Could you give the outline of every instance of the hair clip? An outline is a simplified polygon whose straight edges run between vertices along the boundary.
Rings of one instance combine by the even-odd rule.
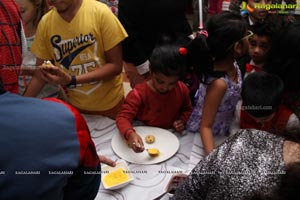
[[[205,30],[201,30],[196,33],[199,35],[204,35],[206,39],[207,37],[208,39],[208,32]]]
[[[187,55],[187,49],[183,47],[180,47],[179,50],[179,54],[183,55]]]

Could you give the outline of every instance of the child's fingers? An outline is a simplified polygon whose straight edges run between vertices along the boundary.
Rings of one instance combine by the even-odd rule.
[[[137,153],[143,152],[144,151],[144,147],[138,142],[133,142],[131,147],[132,147],[133,150]]]
[[[109,158],[106,157],[101,155],[98,155],[100,162],[108,165],[114,167],[116,164],[114,161]]]

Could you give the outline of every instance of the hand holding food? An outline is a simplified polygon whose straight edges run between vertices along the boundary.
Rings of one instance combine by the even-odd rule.
[[[46,59],[42,65],[41,64],[41,69],[42,69],[53,75],[57,75],[57,67],[52,64],[51,61],[47,60]]]
[[[127,141],[129,146],[137,153],[143,152],[144,150],[144,145],[142,139],[136,132],[132,130],[133,131],[129,134],[128,139]]]
[[[65,72],[60,68],[52,64],[51,61],[47,60],[40,66],[40,69],[42,69],[38,71],[42,72],[40,74],[42,79],[47,82],[50,83],[55,84],[66,85],[70,83],[72,79],[72,76]]]

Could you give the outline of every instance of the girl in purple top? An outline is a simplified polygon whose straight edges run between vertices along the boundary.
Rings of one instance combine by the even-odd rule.
[[[200,135],[204,146],[205,153],[209,153],[214,147],[214,142],[213,135],[227,135],[236,104],[240,98],[242,80],[240,70],[234,59],[245,54],[248,49],[248,38],[252,33],[247,31],[247,25],[242,19],[240,15],[229,12],[223,12],[213,16],[207,21],[206,28],[208,34],[207,38],[201,35],[194,39],[194,45],[190,48],[202,48],[198,55],[198,61],[191,61],[198,64],[195,67],[200,77],[201,82],[196,97],[196,104],[187,125],[187,131],[194,132],[200,131]]]

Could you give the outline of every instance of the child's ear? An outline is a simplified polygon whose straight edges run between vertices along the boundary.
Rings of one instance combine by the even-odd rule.
[[[245,47],[246,49],[245,44],[246,43],[240,42],[236,42],[233,47],[234,57],[237,58],[243,56],[245,53]]]

